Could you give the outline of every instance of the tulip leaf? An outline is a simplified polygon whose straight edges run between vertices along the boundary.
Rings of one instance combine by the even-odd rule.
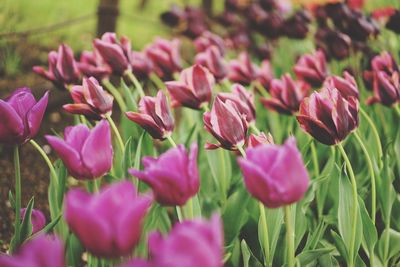
[[[197,129],[197,124],[195,123],[192,127],[189,133],[186,138],[184,143],[187,148],[190,146],[192,138],[193,138],[193,136],[195,133]]]
[[[123,159],[122,165],[124,176],[124,177],[128,177],[128,170],[131,166],[132,168],[132,145],[133,147],[132,136],[131,138],[130,136],[125,145]]]
[[[394,188],[392,183],[394,179],[393,169],[390,165],[390,159],[388,155],[384,161],[384,166],[382,174],[378,176],[376,180],[377,184],[377,196],[381,206],[382,218],[385,223],[386,224],[390,222],[393,204],[396,198],[396,192]]]
[[[81,255],[83,251],[82,245],[81,244],[79,240],[73,233],[69,234],[66,240],[66,252],[67,266],[80,266],[81,262]]]
[[[217,186],[220,190],[222,199],[225,200],[227,195],[227,192],[230,186],[232,171],[231,161],[230,157],[229,152],[223,149],[217,149],[215,150],[209,150],[204,154],[206,154],[212,176]]]
[[[15,199],[11,190],[10,189],[8,193],[8,197],[10,204],[11,208],[14,209],[15,209]]]
[[[362,199],[359,196],[359,205],[361,216],[363,227],[363,238],[362,242],[369,252],[374,250],[375,245],[378,239],[378,236],[377,231],[367,211],[364,203]]]
[[[379,255],[383,262],[386,262],[390,260],[393,256],[398,255],[399,255],[400,251],[400,232],[396,231],[392,229],[385,229],[382,234],[378,243],[378,251]]]
[[[246,267],[261,267],[263,266],[259,261],[254,255],[247,244],[245,240],[243,239],[241,242],[241,248],[243,259],[243,266]]]
[[[38,236],[43,235],[41,234],[46,234],[53,230],[54,227],[58,224],[62,217],[62,215],[61,213],[58,217],[53,220],[42,229],[36,233],[30,236],[27,240],[30,240],[36,238]]]
[[[144,137],[146,133],[146,131],[143,131],[138,141],[137,148],[136,146],[135,159],[133,165],[133,166],[135,169],[139,169],[140,167],[141,160],[142,146]]]
[[[26,208],[24,216],[22,222],[20,230],[20,241],[21,243],[29,237],[32,233],[32,221],[31,219],[32,211],[34,203],[34,197],[32,197],[29,202]]]
[[[335,231],[331,230],[331,235],[335,244],[336,248],[337,249],[339,253],[345,261],[346,262],[348,263],[349,261],[349,256],[347,251],[346,246],[343,240]]]
[[[336,249],[333,247],[329,247],[327,248],[320,248],[313,250],[305,250],[300,253],[296,258],[297,262],[298,262],[299,266],[305,266],[317,260],[322,256],[326,254],[330,253]]]
[[[128,110],[135,111],[137,110],[137,105],[135,100],[136,98],[134,93],[132,89],[127,86],[123,78],[121,78],[121,82],[120,83],[123,93],[125,97],[127,108]]]

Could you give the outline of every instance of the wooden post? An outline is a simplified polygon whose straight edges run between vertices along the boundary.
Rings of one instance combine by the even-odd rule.
[[[205,11],[208,16],[212,16],[212,12],[213,2],[212,0],[202,0],[202,7],[204,11]]]
[[[97,12],[98,17],[97,26],[97,35],[98,37],[102,36],[105,32],[115,32],[116,30],[117,22],[117,18],[119,14],[119,0],[99,0],[99,4]]]

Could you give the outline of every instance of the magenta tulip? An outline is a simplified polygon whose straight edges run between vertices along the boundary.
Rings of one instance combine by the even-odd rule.
[[[343,78],[338,76],[330,76],[326,79],[324,83],[324,87],[333,87],[337,89],[342,95],[342,96],[346,98],[350,96],[355,97],[357,100],[359,97],[359,91],[356,82],[354,78],[351,74],[346,71],[345,71],[343,75],[345,76]]]
[[[248,148],[252,148],[260,145],[267,144],[274,144],[274,141],[272,136],[270,133],[267,135],[266,136],[264,132],[262,132],[257,135],[252,133],[249,137],[247,142],[247,146]]]
[[[43,229],[46,223],[46,219],[44,215],[40,210],[32,209],[31,217],[32,229],[32,235]],[[20,211],[20,217],[22,221],[25,216],[26,210],[26,209],[27,208],[22,208]]]
[[[110,127],[106,120],[101,120],[91,131],[86,125],[80,124],[75,126],[67,127],[64,132],[64,140],[58,137],[46,135],[46,139],[64,163],[70,174],[77,179],[87,180],[88,179],[94,179],[102,176],[109,172],[112,166],[113,156]]]
[[[91,253],[99,257],[114,258],[130,255],[140,239],[142,231],[142,222],[152,202],[152,197],[148,195],[138,195],[137,190],[131,182],[125,181],[120,182],[104,187],[101,191],[92,195],[81,189],[74,189],[69,191],[66,196],[65,203],[65,219],[70,229],[79,239],[84,247]]]
[[[221,55],[224,55],[226,49],[224,40],[219,36],[211,32],[207,31],[206,31],[202,33],[202,35],[195,39],[194,44],[196,48],[197,52],[203,52],[205,51],[212,46],[215,46],[218,50]]]
[[[300,57],[296,64],[293,68],[293,70],[298,78],[299,79],[304,81],[308,83],[312,86],[320,86],[323,82],[328,74],[327,64],[325,56],[322,51],[318,50],[313,54],[306,54]]]
[[[14,144],[22,144],[35,137],[39,130],[48,102],[48,92],[38,101],[36,101],[29,88],[21,88],[14,91],[11,96],[2,101],[0,98],[0,143],[13,145]]]
[[[373,88],[374,96],[367,98],[367,104],[371,104],[380,103],[386,106],[392,106],[400,102],[400,81],[399,72],[394,72],[390,75],[383,71],[378,71],[374,73]]]
[[[76,63],[78,64],[77,65],[82,74],[87,77],[94,77],[98,80],[101,80],[106,79],[112,74],[112,70],[110,66],[105,63],[103,59],[99,54],[96,49],[93,52],[89,51],[83,51],[80,57],[80,61]]]
[[[149,157],[143,157],[142,162],[145,170],[141,171],[134,169],[130,169],[129,172],[134,176],[143,181],[151,187],[158,202],[163,205],[176,206],[183,206],[189,198],[193,197],[199,190],[199,177],[197,165],[197,144],[193,143],[188,154],[183,145],[180,145],[167,151],[157,158]]]
[[[199,64],[207,68],[214,76],[217,80],[221,80],[225,78],[227,74],[228,70],[227,65],[223,56],[216,46],[209,46],[205,51],[201,52],[196,55],[195,60],[196,64]]]
[[[309,186],[309,177],[300,153],[297,147],[295,138],[291,137],[282,146],[271,144],[257,146],[253,148],[246,148],[246,154],[247,158],[238,158],[238,163],[243,174],[244,178],[245,186],[252,196],[260,201],[268,208],[276,208],[294,203],[300,201],[303,197]]]
[[[131,54],[131,60],[130,65],[131,63],[131,69],[134,75],[139,79],[144,79],[148,77],[152,70],[152,63],[143,52],[132,51]]]

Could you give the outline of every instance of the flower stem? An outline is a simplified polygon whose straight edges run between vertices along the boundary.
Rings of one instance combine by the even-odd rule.
[[[125,72],[125,75],[131,80],[138,91],[140,96],[143,97],[145,96],[145,94],[142,86],[136,77],[132,72],[133,71],[129,70]]]
[[[193,202],[193,201],[193,197],[189,199],[187,203],[187,215],[186,217],[191,220],[192,219],[194,218]]]
[[[268,227],[266,219],[266,215],[265,208],[261,202],[259,202],[260,217],[262,230],[263,232],[263,239],[262,241],[264,249],[265,265],[267,267],[271,266],[270,265],[269,258],[269,249],[270,251],[269,244]]]
[[[114,133],[117,138],[118,143],[120,147],[122,155],[124,152],[124,143],[122,138],[118,130],[118,129],[113,120],[109,114],[106,114],[106,118],[110,124],[111,128],[112,128]]]
[[[122,96],[116,87],[107,79],[103,79],[102,82],[102,83],[112,95],[113,95],[121,110],[123,112],[127,111],[127,108]]]
[[[244,158],[246,158],[246,154],[242,146],[237,146],[238,149],[241,154]]]
[[[153,72],[149,75],[150,80],[154,83],[157,88],[157,89],[161,89],[161,90],[165,91],[165,86],[162,80]]]
[[[15,252],[19,246],[21,241],[20,238],[20,224],[21,220],[20,216],[21,202],[21,176],[20,169],[19,152],[19,148],[17,144],[14,148],[14,159],[15,181],[15,228],[14,239],[15,241],[11,243],[12,245],[10,249],[11,253]]]
[[[394,109],[396,112],[398,117],[400,117],[400,105],[396,105],[395,104]]]
[[[314,173],[316,179],[319,176],[320,170],[319,171],[318,157],[314,141],[312,140],[310,144],[310,148],[312,157],[312,160],[314,168]]]
[[[183,217],[181,208],[180,206],[176,206],[176,211],[179,223],[180,222],[184,221],[183,220]]]
[[[167,139],[173,147],[177,147],[177,146],[174,140],[173,140],[171,135],[167,135],[166,137]]]
[[[262,132],[256,127],[255,122],[251,123],[249,125],[253,132],[254,132],[258,135]]]
[[[286,228],[287,249],[287,251],[288,267],[294,267],[295,260],[294,241],[294,234],[291,217],[291,209],[290,205],[286,205],[284,208],[284,216]]]
[[[355,249],[356,229],[358,217],[357,215],[358,209],[358,203],[357,186],[355,177],[353,169],[351,165],[351,163],[341,143],[337,145],[342,156],[346,164],[346,166],[351,181],[353,197],[352,223],[351,236],[350,242],[349,255],[350,260],[349,267],[354,267],[355,255],[353,255]]]

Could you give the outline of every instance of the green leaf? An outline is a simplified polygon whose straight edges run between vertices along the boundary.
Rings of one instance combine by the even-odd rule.
[[[331,229],[331,234],[335,244],[336,248],[337,249],[339,253],[342,257],[347,263],[349,262],[349,258],[345,243],[344,242],[342,238],[335,232],[332,230]]]
[[[124,152],[122,166],[125,178],[126,177],[128,177],[128,170],[131,166],[132,168],[132,152],[133,146],[132,137],[129,137],[126,143],[124,148]]]
[[[135,95],[131,89],[127,86],[122,77],[121,80],[121,87],[126,101],[127,109],[131,111],[136,111],[137,109],[137,105],[135,99],[136,99]]]
[[[273,260],[277,246],[279,238],[283,224],[283,213],[282,209],[270,209],[266,208],[266,215],[268,228],[268,232],[270,249],[270,260]]]
[[[241,242],[241,249],[243,257],[243,266],[246,267],[261,267],[263,266],[259,261],[254,255],[247,244],[245,240],[243,239]]]
[[[139,169],[140,168],[141,158],[141,153],[142,149],[143,139],[146,133],[146,131],[143,131],[138,141],[138,142],[135,154],[135,158],[133,166],[135,169]]]
[[[60,214],[60,215],[48,224],[42,229],[33,235],[32,235],[26,240],[30,240],[36,238],[38,236],[43,235],[41,234],[46,234],[53,230],[54,227],[58,224],[62,217],[62,214]]]
[[[359,199],[359,205],[363,227],[363,241],[364,245],[367,249],[365,250],[369,252],[374,250],[375,245],[378,239],[378,236],[377,231],[367,211],[364,202],[359,196],[358,201]]]
[[[191,143],[192,138],[195,133],[197,129],[197,124],[195,123],[192,127],[187,137],[186,138],[185,143],[184,141],[185,147],[189,147]]]
[[[380,257],[381,258],[383,262],[385,262],[389,260],[394,256],[399,254],[400,252],[400,232],[398,232],[392,229],[387,230],[385,229],[382,234],[380,239],[378,243],[378,250]],[[385,255],[385,248],[387,248],[387,255]]]
[[[329,247],[331,248],[321,248],[313,250],[306,250],[301,252],[296,258],[297,262],[298,262],[299,266],[305,266],[317,260],[318,260],[318,258],[326,254],[330,253],[336,249],[333,247]]]
[[[11,208],[15,210],[15,200],[13,194],[11,190],[9,190],[8,195],[9,203],[10,201]]]
[[[232,171],[231,161],[230,157],[229,152],[223,149],[219,149],[215,150],[209,150],[205,152],[209,165],[212,176],[214,180],[222,195],[222,200],[226,199],[227,192],[230,186]]]
[[[31,216],[34,203],[34,197],[32,197],[29,202],[27,206],[25,214],[20,227],[20,241],[21,243],[29,237],[32,233],[32,225]]]

